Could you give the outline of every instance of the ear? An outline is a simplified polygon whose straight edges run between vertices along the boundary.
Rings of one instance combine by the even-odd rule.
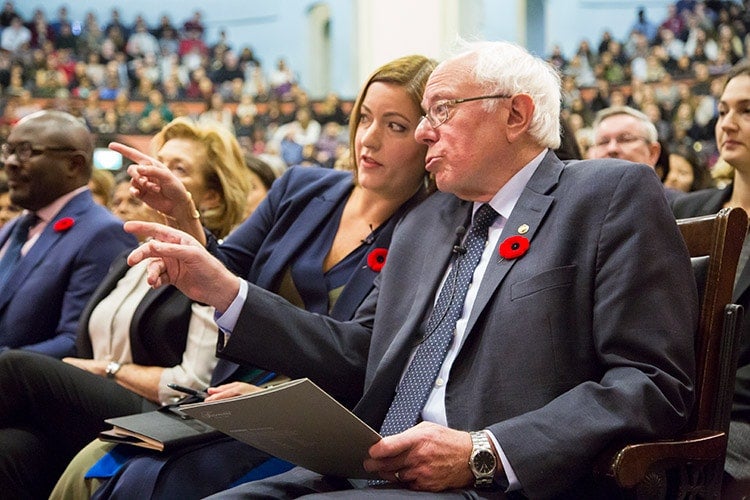
[[[80,153],[69,154],[68,161],[68,172],[71,177],[90,177],[90,172],[87,172],[88,168],[87,161],[86,157]],[[91,166],[92,171],[93,170],[94,166]]]
[[[528,94],[516,94],[511,99],[507,123],[506,134],[510,142],[513,142],[526,133],[530,125],[533,115],[535,107],[533,100]]]
[[[661,144],[657,141],[653,141],[655,142],[650,143],[648,147],[649,147],[649,159],[652,165],[656,165],[659,159],[661,152]]]

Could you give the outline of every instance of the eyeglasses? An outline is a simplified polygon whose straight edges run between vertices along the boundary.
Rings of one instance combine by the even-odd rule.
[[[467,98],[444,100],[438,101],[429,107],[426,113],[422,118],[426,118],[432,127],[433,128],[437,128],[448,120],[451,116],[451,111],[456,105],[467,102],[488,99],[498,99],[511,98],[513,95],[499,94],[497,95],[490,95]]]
[[[70,152],[77,151],[77,149],[69,146],[63,147],[55,147],[33,146],[29,141],[25,141],[14,144],[5,143],[0,146],[0,160],[7,162],[11,155],[15,154],[19,162],[26,162],[33,156],[42,154],[46,152]]]
[[[615,137],[603,137],[595,141],[594,146],[597,147],[604,147],[610,144],[613,139],[617,145],[622,146],[628,146],[640,140],[648,143],[652,142],[648,138],[634,135],[626,134],[622,134]]]

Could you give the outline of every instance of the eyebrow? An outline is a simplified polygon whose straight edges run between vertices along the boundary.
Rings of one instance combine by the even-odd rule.
[[[750,103],[750,99],[740,99],[734,102],[735,105],[746,105]],[[723,100],[719,100],[718,105],[732,106],[731,105],[733,104],[729,104],[728,101]]]
[[[404,115],[398,112],[394,111],[391,111],[384,113],[383,117],[399,117],[405,120],[410,123],[412,123],[410,119]],[[372,111],[369,107],[364,104],[362,104],[361,109],[361,111],[365,111],[369,113],[372,113]]]

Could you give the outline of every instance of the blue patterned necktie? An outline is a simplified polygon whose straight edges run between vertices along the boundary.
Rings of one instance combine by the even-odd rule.
[[[8,239],[7,249],[0,262],[0,288],[4,287],[8,279],[16,267],[21,256],[21,250],[28,237],[29,229],[35,224],[38,219],[34,213],[27,213],[20,218],[13,228]]]
[[[461,316],[467,292],[475,269],[479,262],[487,241],[488,230],[498,214],[489,204],[483,204],[476,213],[464,245],[466,252],[457,256],[456,260],[447,277],[426,325],[425,338],[417,349],[412,360],[397,389],[396,394],[381,427],[381,435],[386,436],[399,433],[417,424],[454,335],[456,322]]]

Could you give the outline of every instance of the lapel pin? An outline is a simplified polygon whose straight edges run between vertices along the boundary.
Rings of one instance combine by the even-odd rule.
[[[517,231],[518,231],[519,234],[525,234],[529,231],[529,227],[527,224],[523,224],[519,226]]]

